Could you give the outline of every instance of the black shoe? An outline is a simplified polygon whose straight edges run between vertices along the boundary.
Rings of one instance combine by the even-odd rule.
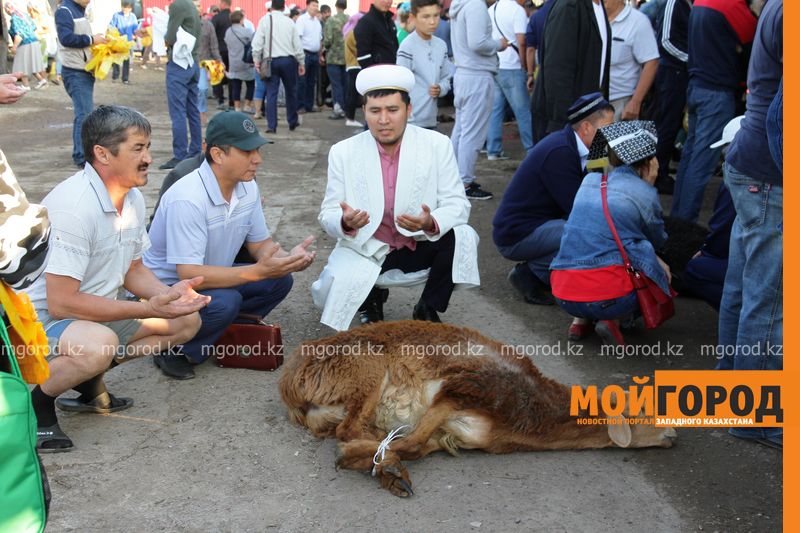
[[[383,304],[388,298],[389,289],[383,289],[373,288],[366,299],[359,308],[359,319],[361,324],[368,324],[384,320]]]
[[[468,199],[473,200],[488,200],[493,198],[493,194],[487,191],[482,189],[481,186],[473,182],[465,189],[465,193]]]
[[[295,123],[295,124],[289,126],[289,129],[290,131],[294,131],[299,125],[299,123]]]
[[[514,267],[508,275],[508,280],[515,289],[520,292],[526,302],[531,304],[540,305],[553,305],[554,301],[552,297],[547,291],[545,284],[534,275],[525,263],[520,263]]]
[[[158,167],[161,170],[167,170],[175,168],[182,160],[177,158],[173,158]]]
[[[154,356],[154,362],[156,366],[160,368],[165,375],[180,380],[184,380],[191,379],[195,377],[193,366],[183,355],[170,352],[164,352]]]
[[[656,179],[655,185],[657,189],[659,194],[672,195],[674,192],[675,181],[668,177],[664,178],[660,177]]]
[[[421,298],[415,306],[411,317],[415,320],[420,320],[441,323],[441,320],[436,310],[431,307]]]
[[[116,397],[108,392],[104,392],[96,398],[90,401],[84,401],[82,397],[72,398],[57,398],[55,404],[61,411],[103,414],[107,414],[127,409],[133,406],[134,402],[133,399],[125,397]]]
[[[276,129],[267,129],[265,130],[267,134],[274,134],[276,133]]]

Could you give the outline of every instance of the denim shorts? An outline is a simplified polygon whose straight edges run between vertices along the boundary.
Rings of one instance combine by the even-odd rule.
[[[47,359],[49,360],[59,355],[58,348],[60,337],[69,325],[76,321],[76,319],[69,319],[55,320],[49,317],[46,311],[39,310],[38,313],[40,320],[44,326],[46,335],[48,340],[49,348]],[[116,334],[119,340],[119,347],[124,349],[130,341],[131,337],[138,331],[142,324],[142,319],[127,319],[115,321],[98,323],[109,328]]]

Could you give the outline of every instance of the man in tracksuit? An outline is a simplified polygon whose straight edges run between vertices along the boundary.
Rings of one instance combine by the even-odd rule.
[[[452,46],[456,68],[454,83],[456,118],[451,137],[462,182],[466,189],[466,196],[472,200],[487,200],[492,198],[492,193],[482,189],[475,181],[475,166],[479,151],[486,140],[489,125],[494,89],[494,76],[498,69],[497,53],[506,49],[509,43],[503,37],[499,41],[492,38],[491,20],[484,0],[453,0],[450,9]]]
[[[85,161],[81,138],[81,129],[84,119],[93,109],[94,75],[83,69],[92,58],[91,45],[107,42],[102,34],[92,35],[90,23],[85,15],[85,9],[91,0],[64,0],[54,14],[57,31],[59,55],[62,65],[62,77],[64,86],[72,101],[74,111],[72,160],[77,167],[84,167]]]
[[[363,69],[376,64],[395,64],[398,45],[395,26],[392,20],[392,14],[390,9],[392,0],[374,0],[369,10],[359,21],[354,30],[358,62]]]

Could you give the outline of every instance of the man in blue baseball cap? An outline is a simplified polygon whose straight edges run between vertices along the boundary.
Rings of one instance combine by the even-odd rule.
[[[534,146],[516,172],[504,194],[493,221],[493,240],[502,256],[518,263],[509,274],[508,279],[529,304],[553,305],[552,297],[547,293],[550,263],[558,252],[565,222],[572,208],[573,201],[583,178],[592,143],[598,129],[613,122],[614,109],[601,93],[597,92],[579,97],[567,110],[568,125],[548,135]]]
[[[240,312],[265,316],[285,298],[292,286],[292,273],[303,270],[313,262],[316,253],[307,251],[314,239],[311,235],[288,252],[273,240],[265,221],[258,187],[254,180],[258,168],[262,161],[261,147],[269,141],[260,135],[252,118],[238,111],[216,114],[207,125],[205,159],[200,167],[180,180],[163,195],[149,232],[152,247],[144,254],[144,261],[161,280],[169,283],[201,275],[205,281],[195,289],[211,298],[211,302],[201,315],[202,325],[196,336],[183,346],[182,353],[170,353],[157,356],[154,361],[166,375],[178,379],[194,378],[193,364],[199,364],[212,355],[210,348]],[[243,245],[256,261],[251,264],[234,264],[234,259]]]

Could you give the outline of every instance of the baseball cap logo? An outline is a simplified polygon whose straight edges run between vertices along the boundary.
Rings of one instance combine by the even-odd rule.
[[[256,126],[251,120],[247,119],[243,121],[242,125],[245,131],[249,133],[254,133],[256,130]]]

